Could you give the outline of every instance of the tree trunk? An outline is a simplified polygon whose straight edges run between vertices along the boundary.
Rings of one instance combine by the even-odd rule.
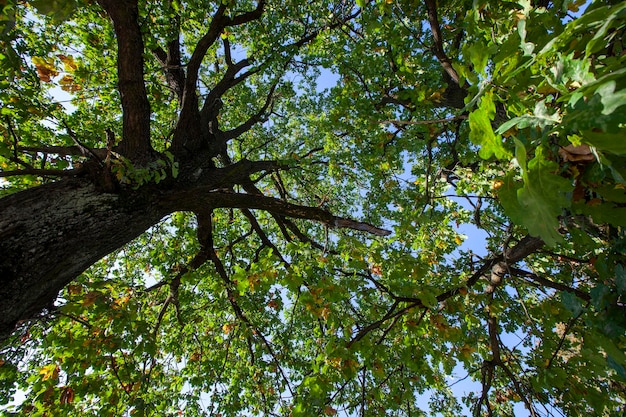
[[[88,179],[75,178],[36,187],[0,199],[0,302],[0,340],[5,339],[13,330],[18,321],[35,315],[52,303],[62,288],[95,262],[138,236],[148,228],[158,222],[166,213],[156,203],[156,195],[148,190],[131,193],[113,194],[99,191]]]

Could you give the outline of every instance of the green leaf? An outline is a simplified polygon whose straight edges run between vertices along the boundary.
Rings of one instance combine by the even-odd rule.
[[[469,45],[464,52],[468,54],[475,71],[481,74],[485,74],[485,68],[487,64],[489,56],[489,48],[482,42],[478,41]]]
[[[579,298],[573,294],[568,292],[561,292],[560,297],[562,302],[566,309],[570,311],[574,317],[578,316],[583,310],[583,306]]]
[[[626,294],[626,269],[622,264],[618,264],[615,268],[615,281],[617,289],[619,294],[622,295]]]
[[[521,41],[520,45],[522,50],[523,50],[525,55],[531,55],[535,48],[535,44],[531,42],[526,42],[526,33],[527,35],[526,26],[527,20],[523,18],[519,20],[517,27],[518,31]]]
[[[617,372],[617,373],[621,378],[626,380],[626,369],[623,364],[622,364],[615,360],[612,356],[608,355],[607,356],[607,362],[611,368]]]
[[[541,147],[536,150],[535,157],[526,164],[526,154],[524,145],[516,140],[516,155],[522,172],[523,186],[518,188],[509,175],[500,193],[503,205],[513,220],[527,228],[531,235],[541,237],[549,245],[554,245],[558,242],[562,241],[562,237],[558,231],[559,225],[559,217],[565,208],[569,207],[571,202],[567,195],[574,189],[570,181],[554,173],[558,170],[558,165],[554,162],[550,161],[545,158]],[[515,191],[516,198],[512,195]]]
[[[583,214],[589,216],[598,224],[609,224],[617,226],[626,226],[626,208],[617,206],[615,204],[605,203],[596,204],[579,202],[572,206],[573,211],[578,214]]]
[[[495,105],[493,101],[493,96],[491,92],[485,92],[481,98],[479,107],[469,114],[470,138],[473,143],[480,146],[479,156],[484,159],[489,159],[492,155],[499,159],[504,159],[510,157],[510,153],[503,146],[501,137],[495,134],[491,125],[495,112]]]
[[[591,302],[596,310],[601,310],[608,302],[607,298],[610,293],[609,287],[603,284],[600,284],[590,290]]]
[[[68,19],[77,7],[76,0],[32,0],[30,3],[37,11],[39,13],[50,16],[58,23],[60,23]]]
[[[547,127],[552,126],[560,122],[560,117],[558,112],[552,112],[545,106],[545,100],[543,100],[538,102],[535,106],[533,115],[525,115],[514,118],[502,124],[496,131],[496,133],[501,134],[507,131],[513,127],[520,129],[524,129],[530,127],[543,129]]]

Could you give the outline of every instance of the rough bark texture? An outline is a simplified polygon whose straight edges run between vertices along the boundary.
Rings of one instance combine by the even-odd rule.
[[[150,156],[152,149],[150,142],[150,105],[148,99],[143,75],[144,67],[143,55],[144,48],[141,30],[138,19],[139,15],[137,0],[101,0],[100,3],[110,16],[117,36],[118,56],[117,64],[118,84],[123,112],[123,136],[119,148],[119,152],[128,157],[136,159]]]
[[[126,196],[99,192],[87,179],[71,179],[37,187],[0,199],[0,249],[2,256],[0,263],[0,339],[7,337],[18,321],[31,317],[50,305],[63,287],[99,259],[136,237],[161,219],[164,214],[154,203],[154,199],[144,193]]]

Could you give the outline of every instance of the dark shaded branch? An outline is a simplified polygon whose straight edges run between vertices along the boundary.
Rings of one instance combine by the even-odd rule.
[[[259,0],[256,8],[252,11],[238,15],[233,18],[227,17],[225,14],[227,6],[222,2],[213,17],[207,32],[199,41],[188,63],[187,79],[185,83],[185,96],[183,105],[183,109],[191,105],[195,104],[195,99],[191,98],[192,93],[195,97],[195,91],[201,64],[209,49],[215,42],[224,29],[229,26],[236,26],[258,19],[262,15],[265,4],[265,0]]]
[[[325,250],[324,246],[315,241],[305,234],[289,219],[285,218],[281,218],[285,225],[300,241],[304,243],[309,243],[313,247],[320,250],[324,251]],[[334,253],[332,250],[330,253]]]
[[[567,323],[566,327],[563,331],[563,333],[560,338],[559,342],[553,354],[547,364],[546,369],[551,367],[559,352],[562,348],[567,336],[572,328],[576,322],[583,314],[584,310],[582,310]]]
[[[226,27],[240,25],[259,18],[263,12],[265,0],[259,0],[257,6],[253,11],[244,13],[231,18],[226,15],[227,6],[222,2],[213,17],[206,33],[198,42],[187,65],[187,77],[184,84],[180,117],[175,132],[171,148],[173,153],[185,152],[193,152],[203,145],[203,140],[207,139],[205,130],[208,122],[212,120],[212,115],[218,116],[220,95],[216,94],[212,97],[208,106],[204,104],[201,117],[198,103],[197,86],[201,64],[208,51]],[[217,156],[220,152],[214,152]]]
[[[542,248],[545,244],[542,239],[528,235],[523,238],[514,246],[506,250],[504,255],[504,259],[508,265],[512,265],[512,264],[525,258],[531,254]]]
[[[233,164],[230,164],[222,168],[208,169],[197,168],[193,174],[193,178],[187,183],[181,184],[181,188],[171,190],[168,198],[166,195],[164,201],[166,204],[176,197],[177,194],[182,193],[190,198],[196,193],[209,193],[218,189],[226,189],[230,190],[234,186],[250,182],[250,176],[256,173],[266,171],[285,170],[289,168],[275,161],[252,161],[243,159]]]
[[[535,252],[544,245],[543,241],[537,237],[526,236],[514,246],[506,250],[504,255],[498,255],[484,261],[482,266],[472,274],[462,287],[471,287],[477,283],[480,278],[484,276],[495,267],[500,268],[505,267],[521,260]],[[408,312],[411,308],[424,308],[426,307],[418,297],[404,297],[390,293],[388,294],[395,300],[392,306],[384,317],[360,330],[357,334],[348,344],[349,347],[355,342],[363,338],[368,333],[378,328],[386,321]],[[439,294],[435,299],[440,303],[459,293],[460,287],[456,287]],[[396,311],[397,308],[401,302],[410,303],[407,307]]]
[[[13,145],[13,155],[8,158],[11,161],[19,165],[24,167],[29,170],[35,168],[28,163],[19,158],[18,151],[19,139],[16,133],[8,116],[6,116],[7,125],[7,129],[10,135],[13,139],[14,144]]]
[[[423,307],[423,305],[420,301],[409,305],[401,309],[396,311],[396,310],[400,302],[396,300],[389,309],[387,313],[380,319],[361,329],[347,344],[347,348],[350,348],[352,345],[360,340],[373,330],[378,328],[384,323],[388,320],[402,315],[407,312],[416,307]]]
[[[431,120],[422,120],[418,121],[402,120],[384,120],[377,122],[383,124],[392,124],[396,126],[411,125],[428,125],[433,124],[446,123],[458,120],[462,120],[467,119],[467,115],[461,115],[448,118]]]
[[[103,160],[94,152],[91,149],[80,142],[73,131],[65,121],[61,121],[71,139],[76,145],[76,146],[80,151],[83,156],[87,157],[88,155],[94,159],[99,163],[102,164]]]
[[[573,288],[561,283],[555,282],[528,271],[523,270],[518,268],[509,268],[509,271],[512,275],[520,277],[525,277],[543,286],[565,292],[571,293],[575,295],[579,298],[586,301],[591,301],[591,296],[587,293],[576,288]]]
[[[157,319],[153,333],[156,336],[160,327],[163,318],[170,304],[172,304],[175,306],[177,318],[180,325],[184,324],[180,316],[180,306],[178,296],[182,273],[179,273],[169,284],[169,292],[162,306]]]
[[[206,250],[218,273],[224,284],[228,297],[229,302],[234,310],[236,317],[250,329],[256,337],[260,338],[272,358],[275,365],[278,369],[286,385],[289,392],[294,396],[294,393],[286,373],[284,371],[270,343],[260,330],[253,324],[245,314],[237,302],[236,294],[233,290],[234,286],[232,281],[230,280],[222,262],[214,248],[211,212],[207,209],[198,212],[197,216],[200,230],[200,224],[203,224],[201,233],[199,231],[199,239],[202,234],[203,249]]]
[[[304,219],[316,221],[334,228],[346,228],[370,233],[379,236],[386,236],[391,234],[391,232],[374,226],[370,224],[336,216],[325,210],[315,207],[303,206],[285,202],[275,198],[257,195],[217,192],[213,192],[208,198],[207,204],[212,204],[214,208],[223,207],[258,209],[288,217]]]
[[[280,259],[282,263],[288,266],[290,264],[284,258],[276,246],[269,239],[264,231],[263,231],[256,218],[250,210],[246,209],[241,209],[242,214],[247,218],[251,225],[253,229],[259,237],[264,246],[270,248],[276,256]]]
[[[229,131],[223,132],[222,137],[225,141],[238,137],[244,133],[250,130],[256,123],[262,122],[266,120],[267,111],[271,105],[274,92],[277,86],[277,83],[274,83],[271,87],[267,95],[264,105],[260,108],[258,112],[253,115],[247,120],[239,126]]]
[[[452,64],[449,58],[446,54],[443,48],[443,39],[438,18],[437,7],[436,0],[425,0],[428,16],[429,23],[431,28],[433,39],[433,47],[435,55],[441,64],[443,68],[453,81],[458,85],[460,81],[459,76],[455,69],[452,66]]]
[[[150,155],[152,148],[150,142],[150,116],[151,112],[143,77],[144,67],[143,57],[144,47],[141,30],[138,21],[139,14],[137,0],[97,0],[112,20],[117,39],[118,53],[117,59],[118,89],[120,93],[123,113],[123,137],[118,149],[121,154],[131,159],[140,156]]]
[[[207,32],[198,42],[187,65],[187,77],[184,87],[181,114],[181,119],[183,118],[183,114],[198,111],[197,102],[197,95],[196,90],[200,66],[208,50],[218,38],[220,34],[226,25],[227,18],[224,16],[227,8],[225,3],[220,3],[219,8],[213,16]]]
[[[212,114],[216,103],[226,91],[245,79],[240,77],[235,78],[236,74],[243,69],[251,65],[252,61],[248,59],[244,59],[232,65],[229,65],[222,77],[211,90],[205,99],[201,112],[200,111],[202,123],[205,124],[212,120],[210,116]]]
[[[516,375],[514,375],[507,365],[502,359],[500,347],[500,340],[499,335],[500,333],[499,324],[496,316],[489,311],[489,316],[487,320],[489,337],[492,354],[492,359],[489,361],[485,361],[484,366],[492,368],[491,371],[491,376],[493,376],[494,368],[497,367],[501,368],[514,386],[515,390],[522,400],[529,411],[531,416],[536,416],[535,410],[523,389]],[[487,392],[484,390],[485,386],[483,386],[483,398],[486,398]],[[491,304],[493,297],[491,293],[489,303]]]
[[[164,69],[168,86],[177,96],[179,103],[182,101],[185,81],[185,73],[182,67],[180,48],[180,41],[178,35],[167,44],[167,52],[160,47],[153,50],[153,54],[159,63]],[[177,16],[176,23],[177,30],[179,26],[178,18]]]

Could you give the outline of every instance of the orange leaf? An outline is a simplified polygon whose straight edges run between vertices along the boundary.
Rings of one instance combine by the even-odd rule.
[[[62,390],[60,398],[60,403],[63,404],[69,404],[73,402],[74,396],[74,392],[72,388],[68,387],[64,387]]]
[[[337,411],[333,408],[330,406],[326,406],[324,410],[324,414],[328,416],[333,416],[337,414]]]
[[[69,285],[68,285],[67,289],[70,295],[77,295],[81,293],[82,293],[82,287],[81,285],[71,284]]]
[[[51,60],[35,56],[32,57],[32,61],[35,66],[37,70],[38,75],[41,81],[46,82],[51,82],[51,78],[59,74],[54,64]]]
[[[56,56],[63,62],[65,71],[70,72],[72,72],[77,69],[77,65],[74,60],[72,56],[68,56],[60,54]]]
[[[371,272],[373,275],[382,276],[382,267],[379,265],[375,264],[370,267]]]

